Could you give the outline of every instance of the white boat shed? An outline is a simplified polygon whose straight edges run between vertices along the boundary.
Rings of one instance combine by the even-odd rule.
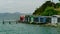
[[[60,15],[53,15],[51,18],[51,23],[53,24],[60,23]]]

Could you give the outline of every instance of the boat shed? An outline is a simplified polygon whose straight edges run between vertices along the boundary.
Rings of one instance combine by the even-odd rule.
[[[34,16],[34,22],[37,23],[46,23],[46,16]]]
[[[25,20],[25,16],[20,16],[20,22],[24,22]]]
[[[60,15],[56,15],[50,16],[42,16],[30,15],[26,15],[25,17],[23,16],[20,17],[20,20],[25,22],[28,23],[50,23],[55,24],[53,23],[57,24],[55,23],[60,23]]]
[[[46,23],[46,16],[39,16],[39,22],[42,23]]]
[[[40,20],[38,16],[34,16],[34,23],[39,23],[39,19]]]
[[[25,18],[25,22],[32,23],[34,19],[35,18],[31,15],[26,15]]]
[[[53,24],[60,23],[60,15],[53,15],[51,18],[51,23]]]
[[[29,22],[32,23],[34,22],[34,16],[30,15],[29,18]]]
[[[25,18],[25,22],[29,22],[29,15],[26,15]]]

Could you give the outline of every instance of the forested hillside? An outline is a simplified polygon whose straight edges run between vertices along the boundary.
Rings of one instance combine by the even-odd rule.
[[[55,15],[59,14],[60,16],[60,3],[55,3],[50,1],[46,1],[41,7],[37,8],[33,14],[34,15],[38,15],[49,16]]]

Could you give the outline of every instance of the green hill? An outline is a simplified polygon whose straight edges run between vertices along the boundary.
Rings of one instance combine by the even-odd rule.
[[[60,8],[60,3],[56,3],[56,4],[54,2],[51,2],[51,1],[46,1],[43,5],[35,10],[35,12],[33,13],[33,15],[42,15],[43,13],[46,13],[46,12],[48,13],[50,11],[52,13],[53,11],[56,11],[56,14],[58,14],[58,12],[60,13],[60,11],[57,10],[58,8]],[[51,7],[51,10],[53,8],[53,11],[50,11],[50,9],[47,8]],[[47,10],[46,9],[48,9],[49,11],[47,12]],[[44,15],[45,17],[46,15]],[[49,15],[47,15],[48,17]],[[51,14],[54,15],[54,14]],[[56,9],[56,10],[55,10]]]

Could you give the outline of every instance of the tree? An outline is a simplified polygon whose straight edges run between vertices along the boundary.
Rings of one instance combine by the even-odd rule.
[[[57,15],[58,13],[59,12],[53,9],[55,8],[51,7],[47,7],[49,8],[46,8],[44,12],[40,14],[43,16],[48,16]]]
[[[52,0],[48,1],[47,1],[42,5],[33,12],[33,15],[39,15],[43,12],[44,12],[47,7],[55,7],[55,3],[53,2],[50,1]]]

